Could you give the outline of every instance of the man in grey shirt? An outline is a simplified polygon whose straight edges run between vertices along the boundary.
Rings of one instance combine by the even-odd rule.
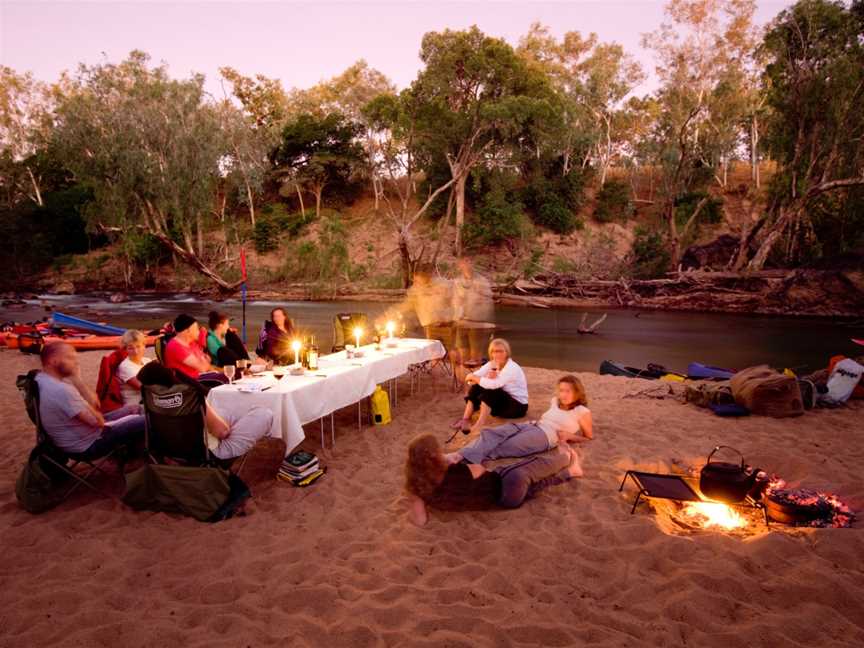
[[[74,454],[83,454],[92,458],[103,456],[119,446],[133,444],[144,439],[144,419],[137,405],[124,407],[105,416],[99,411],[97,395],[81,381],[77,354],[74,348],[64,342],[54,342],[45,346],[41,352],[42,370],[36,378],[39,388],[40,418],[44,429],[58,448]]]

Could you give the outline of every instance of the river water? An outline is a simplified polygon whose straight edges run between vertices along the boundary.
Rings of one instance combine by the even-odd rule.
[[[516,361],[523,365],[575,371],[597,371],[601,360],[608,359],[640,367],[652,361],[683,373],[691,360],[725,367],[738,368],[764,363],[780,368],[787,367],[808,371],[824,367],[829,357],[838,353],[860,355],[864,350],[850,342],[850,337],[864,337],[864,324],[815,319],[615,309],[593,309],[587,311],[589,324],[606,311],[608,317],[595,335],[578,335],[577,330],[584,310],[496,307],[498,334],[511,341]],[[0,308],[0,320],[30,321],[50,314],[46,306],[61,312],[126,327],[157,328],[180,312],[187,312],[205,322],[209,310],[216,308],[234,317],[233,326],[241,327],[241,305],[238,299],[218,302],[202,301],[200,297],[179,295],[170,296],[132,295],[129,303],[113,304],[101,295],[44,296],[21,307]],[[283,305],[302,330],[315,335],[322,349],[329,347],[332,339],[332,321],[335,314],[341,312],[364,312],[373,317],[387,309],[390,304],[373,302],[277,302],[260,301],[247,304],[247,333],[253,347],[262,323],[274,306]]]

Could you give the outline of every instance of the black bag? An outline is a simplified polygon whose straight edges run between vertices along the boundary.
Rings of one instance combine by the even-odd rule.
[[[42,449],[38,447],[32,450],[16,481],[15,489],[16,497],[20,506],[25,510],[34,514],[42,513],[58,505],[63,499],[63,493],[58,484],[52,476],[49,463],[41,461]],[[54,472],[58,472],[55,467]]]
[[[122,499],[125,504],[137,510],[150,510],[188,515],[200,521],[218,521],[231,518],[250,495],[249,489],[241,479],[221,468],[171,465],[148,464],[127,475],[127,485]]]
[[[23,353],[33,354],[36,355],[40,354],[45,345],[44,340],[40,333],[36,332],[31,333],[23,333],[18,336],[19,350]]]

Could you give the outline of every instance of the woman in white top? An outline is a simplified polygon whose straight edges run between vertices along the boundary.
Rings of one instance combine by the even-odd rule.
[[[539,420],[520,423],[511,423],[483,430],[479,438],[457,452],[447,455],[448,461],[453,462],[464,460],[473,464],[479,464],[486,460],[507,457],[521,457],[549,450],[562,443],[594,438],[591,412],[587,407],[587,399],[584,387],[579,379],[572,375],[565,375],[557,383],[557,398],[553,398],[550,407]],[[581,475],[581,468],[577,471]]]
[[[121,342],[125,348],[127,356],[120,364],[115,372],[119,382],[124,406],[131,405],[141,405],[141,384],[137,377],[139,371],[151,359],[144,357],[145,347],[145,337],[143,333],[137,330],[128,329],[122,336]]]
[[[528,409],[528,393],[526,376],[520,366],[512,359],[510,347],[506,340],[498,338],[491,341],[488,348],[490,360],[476,371],[467,375],[465,379],[470,388],[465,398],[466,404],[462,419],[453,423],[453,429],[461,429],[465,434],[482,429],[491,416],[514,419],[524,417]],[[471,426],[471,418],[475,412],[480,412],[477,421]]]

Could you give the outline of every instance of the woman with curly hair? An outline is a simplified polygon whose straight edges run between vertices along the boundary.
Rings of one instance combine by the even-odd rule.
[[[445,457],[441,444],[434,435],[426,434],[416,437],[409,446],[405,472],[406,479],[405,486],[410,499],[409,518],[416,526],[424,526],[428,520],[427,506],[441,510],[461,511],[490,509],[498,507],[515,508],[544,488],[567,481],[572,477],[571,471],[576,453],[566,446],[561,446],[553,453],[532,456],[509,465],[499,467],[491,471],[478,464],[452,463]]]

